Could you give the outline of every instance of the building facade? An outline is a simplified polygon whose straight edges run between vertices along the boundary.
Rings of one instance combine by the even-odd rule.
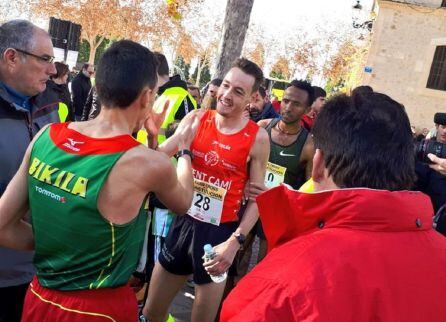
[[[410,0],[390,1],[379,0],[379,13],[373,27],[371,46],[366,65],[363,72],[362,83],[371,86],[377,91],[385,93],[404,105],[412,124],[418,127],[433,127],[433,117],[436,112],[446,112],[446,0]]]

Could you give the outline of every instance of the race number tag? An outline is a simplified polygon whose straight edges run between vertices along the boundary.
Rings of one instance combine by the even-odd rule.
[[[201,221],[213,224],[218,226],[220,222],[223,208],[223,204],[226,192],[228,192],[225,189],[198,179],[194,179],[194,194],[191,208],[189,209],[188,214],[194,218]]]
[[[267,165],[265,179],[265,184],[268,188],[272,188],[278,186],[282,183],[284,182],[285,172],[286,172],[286,168],[275,164],[268,161]]]

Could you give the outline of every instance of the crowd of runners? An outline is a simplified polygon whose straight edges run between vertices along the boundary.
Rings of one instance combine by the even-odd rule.
[[[435,135],[417,142],[403,104],[364,85],[347,94],[330,93],[305,81],[291,80],[278,107],[271,102],[261,68],[246,58],[237,58],[222,79],[214,79],[204,91],[169,73],[166,57],[130,40],[116,41],[104,52],[95,69],[87,63],[72,84],[67,113],[59,96],[49,94],[48,82],[60,79],[65,86],[68,70],[54,63],[52,40],[45,31],[24,20],[12,20],[0,26],[0,263],[0,322],[83,321],[168,321],[170,304],[186,282],[194,287],[195,296],[191,316],[191,321],[414,321],[438,322],[446,320],[446,238],[434,228],[434,214],[438,231],[445,217],[446,197],[446,112],[434,115]],[[144,285],[146,292],[139,306],[133,287]],[[213,246],[212,256],[204,257],[206,244]]]

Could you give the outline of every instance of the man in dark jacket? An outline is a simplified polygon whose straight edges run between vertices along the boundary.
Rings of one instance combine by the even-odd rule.
[[[85,103],[86,103],[88,95],[92,86],[90,79],[94,72],[94,66],[90,64],[85,63],[82,68],[78,75],[74,78],[71,85],[73,100],[74,111],[76,120],[80,120],[81,119]]]
[[[431,168],[427,163],[423,162],[417,161],[416,166],[417,181],[414,189],[421,191],[427,194],[431,199],[435,213],[439,210],[442,205],[446,204],[446,176],[445,176]],[[432,139],[420,142],[425,146],[432,146],[433,142],[443,145],[443,151],[446,147],[446,113],[436,113],[434,117],[434,122],[436,126],[437,132],[436,136]]]
[[[44,91],[49,76],[56,73],[53,61],[53,49],[50,36],[45,31],[24,20],[13,20],[0,25],[0,127],[2,135],[0,135],[0,197],[4,192],[7,185],[17,171],[29,143],[38,130],[50,122],[58,122],[57,104],[43,104],[38,94]],[[34,275],[34,269],[32,263],[33,253],[0,248],[0,322],[11,322],[20,321],[24,296],[29,283]]]
[[[169,106],[163,123],[162,123],[158,137],[158,143],[162,143],[165,139],[165,131],[169,125],[175,120],[179,121],[183,119],[186,114],[197,108],[197,103],[193,97],[189,94],[188,90],[187,83],[181,79],[179,75],[175,75],[169,78],[169,68],[166,57],[162,53],[154,52],[155,55],[158,61],[158,74],[160,86],[158,92],[158,97],[154,105],[154,110],[160,112],[163,108],[166,102],[169,101]]]
[[[249,115],[251,120],[255,122],[265,119],[272,119],[280,117],[274,109],[271,103],[267,99],[266,94],[266,90],[262,87],[260,87],[256,96],[251,102],[248,106]]]

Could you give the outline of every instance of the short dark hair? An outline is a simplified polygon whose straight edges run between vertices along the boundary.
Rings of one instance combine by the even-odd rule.
[[[368,95],[373,93],[374,92],[372,87],[367,85],[361,85],[363,86],[359,86],[353,89],[351,93],[353,95],[351,96],[364,95]]]
[[[167,76],[169,76],[169,66],[166,58],[165,55],[159,52],[154,52],[154,54],[158,64],[158,75]]]
[[[261,97],[264,98],[266,97],[266,91],[264,87],[262,86],[260,86],[258,90]]]
[[[322,88],[318,86],[312,86],[313,88],[314,96],[314,100],[315,100],[320,97],[324,97],[324,99],[327,95],[326,91]]]
[[[200,91],[199,87],[195,85],[189,84],[187,86],[189,91],[190,90],[196,90]]]
[[[118,107],[119,108],[125,108],[131,104],[140,94],[143,89],[147,86],[151,89],[155,88],[157,84],[157,66],[154,54],[147,48],[135,42],[128,40],[122,40],[115,43],[108,49],[103,54],[99,62],[96,74],[96,85],[98,96],[102,104],[110,108]]]
[[[252,93],[256,92],[258,89],[263,80],[263,73],[259,66],[253,62],[245,58],[242,57],[235,60],[232,65],[231,68],[239,68],[245,73],[254,77],[255,81],[252,89]]]
[[[308,96],[308,99],[307,106],[311,106],[315,99],[314,90],[312,85],[308,82],[304,80],[292,80],[288,85],[286,88],[293,86],[307,92]]]
[[[215,78],[211,80],[210,84],[218,87],[221,85],[222,81],[223,80],[219,78]]]
[[[88,68],[89,68],[91,64],[89,63],[84,63],[82,66],[81,70],[88,70]]]
[[[365,97],[341,95],[336,96],[328,101],[318,116],[312,131],[314,139],[315,147],[321,150],[323,154],[325,165],[337,186],[344,188],[365,187],[375,189],[383,189],[392,191],[410,189],[414,182],[415,176],[414,167],[415,163],[410,122],[401,104],[395,101],[388,96],[380,93],[372,93]]]
[[[65,64],[61,62],[56,62],[54,63],[56,70],[56,74],[52,76],[52,79],[59,78],[69,73],[69,69],[68,65]]]

